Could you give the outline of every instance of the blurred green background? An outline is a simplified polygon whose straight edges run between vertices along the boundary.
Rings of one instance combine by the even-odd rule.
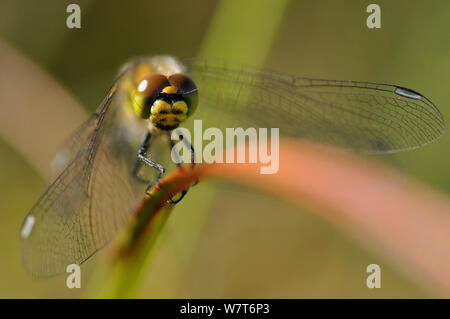
[[[347,79],[391,83],[416,89],[431,99],[447,118],[450,113],[450,92],[447,79],[450,69],[448,30],[450,1],[376,1],[381,6],[382,29],[371,30],[366,27],[366,7],[373,1],[292,1],[288,2],[264,1],[242,1],[241,5],[233,6],[210,0],[170,1],[76,1],[82,9],[81,29],[68,29],[65,24],[68,1],[0,0],[0,42],[8,43],[51,75],[63,86],[91,113],[105,95],[121,64],[136,55],[170,54],[182,58],[194,57],[200,54],[250,64],[265,64],[271,69],[300,76],[336,79]],[[250,298],[349,297],[426,297],[432,295],[409,280],[402,269],[371,253],[307,211],[300,211],[285,203],[245,187],[209,180],[193,188],[185,199],[177,206],[157,244],[156,252],[137,296],[165,298],[188,297],[246,297]],[[92,278],[102,271],[102,261],[108,253],[107,248],[83,265],[82,289],[69,290],[65,284],[65,276],[44,280],[33,280],[24,270],[20,260],[18,232],[24,216],[50,182],[17,152],[17,145],[9,138],[0,135],[0,298],[57,298],[86,296]],[[450,138],[445,134],[439,141],[421,149],[396,155],[393,160],[400,169],[446,193],[450,192],[450,172],[448,165]],[[377,262],[382,268],[382,289],[369,290],[366,286],[366,265]],[[254,56],[255,44],[246,40],[269,39]],[[1,116],[15,111],[3,102]],[[35,139],[33,143],[45,148],[49,141]],[[259,18],[272,15],[280,14],[271,22]],[[35,120],[44,123],[48,119],[44,116]],[[0,96],[5,93],[0,86]],[[2,81],[8,80],[4,73]]]

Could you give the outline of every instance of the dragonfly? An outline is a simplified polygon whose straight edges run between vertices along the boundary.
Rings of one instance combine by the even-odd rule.
[[[172,56],[136,57],[122,67],[117,78],[94,114],[74,132],[55,157],[54,162],[59,171],[54,181],[31,209],[24,221],[20,233],[22,254],[25,267],[35,277],[46,277],[64,273],[68,264],[81,264],[106,245],[125,224],[133,208],[152,183],[141,175],[143,166],[156,172],[156,182],[167,171],[157,158],[170,133],[179,127],[188,125],[194,119],[208,120],[208,124],[217,127],[277,127],[281,136],[300,138],[353,150],[371,153],[389,153],[418,148],[438,139],[444,133],[445,123],[441,112],[428,98],[414,90],[395,85],[365,82],[306,78],[287,75],[269,70],[211,60],[193,59],[182,62]],[[173,199],[169,204],[174,204],[186,194],[186,189],[178,199]],[[195,152],[190,145],[193,157]]]

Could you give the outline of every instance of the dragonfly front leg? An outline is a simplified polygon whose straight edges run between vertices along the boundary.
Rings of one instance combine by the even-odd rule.
[[[186,139],[184,137],[181,133],[179,136],[180,140],[184,143],[186,147],[190,149],[191,153],[191,169],[193,169],[195,165],[196,154],[194,149],[191,143]],[[187,193],[189,189],[189,187],[187,187],[187,188],[183,190],[179,198],[175,200],[174,201],[171,197],[169,201],[173,204],[175,204],[181,201]],[[173,153],[177,158],[176,164],[178,168],[179,167],[181,166],[181,162],[176,152]],[[174,141],[169,137],[170,145],[172,151],[174,148]],[[194,185],[198,183],[198,179],[194,184]]]
[[[156,181],[157,185],[165,172],[165,168],[158,163],[154,162],[146,157],[146,154],[148,150],[151,138],[151,132],[147,132],[147,133],[142,143],[139,148],[137,155],[137,159],[132,171],[133,175],[137,179],[142,182],[148,183],[148,186],[146,190],[147,195],[154,184],[149,180],[144,179],[139,176],[139,172],[141,168],[143,163],[158,170],[159,173]]]

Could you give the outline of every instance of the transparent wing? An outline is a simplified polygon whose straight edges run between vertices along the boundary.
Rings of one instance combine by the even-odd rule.
[[[130,173],[136,149],[120,136],[121,129],[117,117],[118,103],[116,97],[117,81],[94,115],[77,131],[66,146],[71,160],[67,166],[29,212],[21,229],[21,243],[24,263],[27,269],[35,276],[40,277],[56,275],[65,272],[68,264],[81,263],[106,244],[123,224],[137,199],[135,194],[142,194],[143,186],[134,182]]]
[[[54,178],[58,177],[67,166],[73,161],[84,144],[94,130],[97,125],[98,114],[96,112],[87,120],[74,132],[71,135],[64,144],[57,152],[54,157],[52,161],[51,166],[52,173]]]
[[[283,135],[305,138],[315,141],[366,152],[392,152],[420,147],[440,137],[445,127],[443,118],[439,110],[424,95],[399,86],[364,82],[324,80],[294,77],[273,72],[245,67],[238,67],[223,63],[214,63],[196,60],[186,61],[188,70],[198,87],[200,105],[194,118],[209,119],[208,125],[222,127],[278,127]]]

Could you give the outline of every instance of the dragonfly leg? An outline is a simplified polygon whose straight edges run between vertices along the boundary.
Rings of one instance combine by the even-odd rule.
[[[191,143],[186,139],[184,137],[181,133],[179,136],[180,140],[184,143],[186,147],[190,149],[191,153],[191,169],[195,168],[195,163],[196,155],[195,151]],[[175,200],[171,197],[170,198],[170,203],[175,204],[181,201],[187,193],[189,189],[189,187],[188,187],[182,191],[180,196],[179,198]],[[173,153],[177,158],[177,164],[176,162],[177,167],[181,167],[181,161],[180,161],[177,153]],[[174,141],[170,138],[169,138],[171,149],[173,149],[174,145]],[[195,186],[198,182],[198,178],[194,184]]]
[[[137,159],[132,172],[134,177],[143,182],[148,183],[148,186],[146,190],[147,194],[153,185],[151,181],[143,179],[138,174],[141,168],[143,163],[158,170],[159,172],[156,183],[160,183],[159,182],[162,176],[165,172],[165,168],[161,165],[149,159],[145,156],[148,149],[151,138],[151,132],[147,132],[147,133],[142,143],[139,148],[137,155]]]

